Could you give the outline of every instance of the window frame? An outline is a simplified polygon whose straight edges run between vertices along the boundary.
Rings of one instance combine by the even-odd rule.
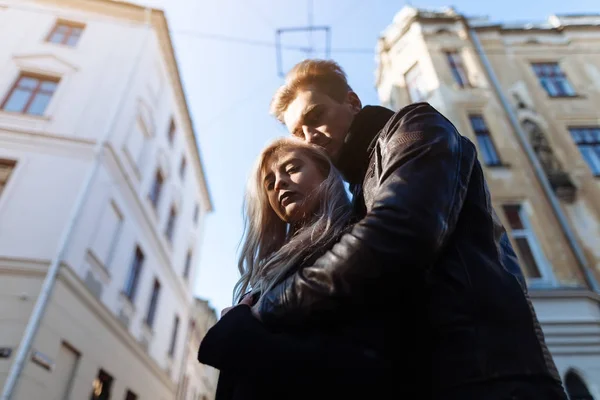
[[[455,83],[462,89],[472,87],[469,79],[468,72],[465,66],[462,54],[459,50],[447,50],[444,52],[446,57],[446,61],[449,67],[453,78]]]
[[[501,156],[484,114],[479,112],[468,113],[467,117],[470,128],[474,135],[477,143],[478,153],[483,156],[482,161],[486,167],[491,168],[505,167],[506,165]],[[490,144],[494,154],[493,159],[488,162],[487,157],[490,149],[482,144],[483,140],[479,139],[482,137],[486,137],[486,143]],[[479,118],[485,128],[484,130],[478,129],[477,130],[473,120]]]
[[[423,82],[422,77],[422,70],[419,62],[415,62],[404,74],[404,80],[409,99],[413,103],[417,103],[426,100],[428,96],[428,92],[421,87]],[[418,99],[413,98],[413,91],[411,88],[418,93]],[[411,74],[415,74],[415,76],[411,76]]]
[[[157,210],[160,204],[161,195],[164,188],[164,185],[166,181],[165,175],[160,168],[157,168],[152,181],[152,185],[148,194],[148,198],[154,209]]]
[[[577,93],[559,61],[538,61],[536,62],[531,62],[530,64],[534,74],[539,84],[550,99],[551,98],[569,98],[578,97]],[[555,90],[558,89],[562,92],[564,87],[556,84],[557,78],[562,79],[561,83],[566,85],[568,89],[567,92],[555,94],[550,93],[547,87],[544,83],[549,80]],[[552,72],[550,75],[544,75],[543,72],[544,67],[557,67],[559,73]]]
[[[86,25],[81,23],[59,19],[55,23],[53,27],[45,38],[45,42],[58,45],[74,48],[78,45],[84,32]],[[59,42],[51,40],[54,34],[56,34],[58,29],[62,27],[66,27],[68,32],[65,32],[62,41]],[[73,31],[78,29],[79,33],[77,36],[76,42],[72,44],[69,44],[69,40],[73,37]]]
[[[58,89],[61,79],[60,77],[24,71],[20,71],[16,79],[10,87],[0,105],[0,110],[4,112],[38,117],[42,117],[44,116]],[[6,110],[6,107],[16,90],[28,91],[29,92],[27,100],[20,111],[12,110]],[[29,112],[32,105],[39,94],[48,95],[49,99],[41,113],[35,113]],[[38,81],[33,89],[18,87],[22,80],[28,78]],[[44,83],[54,83],[55,85],[53,91],[42,90],[41,87]]]
[[[176,347],[177,341],[177,337],[179,333],[180,319],[177,313],[174,317],[173,325],[171,333],[171,338],[169,346],[168,355],[170,358],[174,358],[175,354]]]
[[[572,140],[579,152],[580,156],[584,161],[590,172],[595,178],[600,178],[600,126],[582,125],[575,125],[567,127]],[[591,130],[596,132],[591,135],[596,135],[597,139],[589,141],[581,137],[585,130]],[[589,149],[595,158],[588,160],[588,156],[582,151],[582,148]]]
[[[169,210],[169,214],[168,214],[164,232],[165,236],[170,243],[172,243],[175,233],[177,224],[178,212],[177,208],[175,204],[171,204],[171,206]]]
[[[141,276],[145,259],[145,255],[140,246],[136,245],[134,250],[133,257],[130,262],[129,272],[123,289],[123,293],[128,300],[132,303],[135,301],[135,297],[140,284]],[[141,254],[141,258],[137,256]],[[137,263],[136,260],[141,260]]]
[[[145,324],[152,329],[154,324],[156,317],[161,289],[161,285],[158,279],[155,276],[153,283],[147,310],[144,320]]]
[[[18,164],[17,160],[5,158],[0,158],[0,166],[6,167],[8,171],[8,174],[6,178],[2,183],[0,180],[0,200],[4,192],[8,186],[11,181],[11,179],[14,175]]]
[[[191,249],[188,249],[186,253],[184,264],[184,268],[183,273],[182,275],[185,280],[188,280],[190,275],[191,270],[191,266],[193,257],[193,253]]]
[[[169,125],[168,129],[167,138],[170,146],[172,147],[175,141],[175,136],[177,128],[174,117],[171,117],[169,121]]]
[[[529,287],[542,286],[540,287],[556,286],[556,281],[551,266],[545,256],[538,238],[529,217],[530,207],[529,203],[524,201],[510,201],[501,203],[503,215],[507,222],[506,227],[513,249],[519,260],[519,265]],[[522,258],[518,247],[514,240],[520,238],[526,240],[535,262],[538,271],[540,275],[539,277],[530,277],[526,275],[522,265]],[[505,207],[515,206],[519,207],[518,214],[521,224],[523,228],[515,230],[509,225]]]

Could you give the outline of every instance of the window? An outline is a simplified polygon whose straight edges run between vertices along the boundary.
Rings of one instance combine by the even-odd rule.
[[[48,42],[53,43],[66,45],[71,47],[75,47],[79,40],[84,28],[84,25],[74,23],[70,22],[60,21],[56,23],[53,29],[50,33],[47,39]]]
[[[134,300],[138,285],[144,260],[144,255],[138,245],[136,248],[130,269],[129,274],[124,290],[124,294],[132,301]]]
[[[593,176],[600,176],[600,127],[571,127],[569,130],[582,156],[585,160],[592,172]]]
[[[549,63],[533,63],[532,66],[535,73],[540,83],[550,97],[564,97],[575,96],[575,93],[564,73],[556,62],[551,62]]]
[[[155,209],[158,207],[159,202],[163,184],[164,180],[162,173],[158,170],[157,170],[153,184],[151,190],[149,194],[149,198],[151,202]]]
[[[180,164],[179,172],[181,180],[183,180],[185,176],[186,168],[186,160],[184,156],[182,156]]]
[[[199,214],[199,206],[200,205],[196,204],[194,210],[194,214],[193,219],[195,224],[196,223],[198,222]]]
[[[169,126],[168,135],[168,140],[171,145],[174,143],[174,140],[176,128],[175,122],[173,118],[171,118]]]
[[[127,137],[126,145],[126,149],[133,163],[140,172],[143,169],[149,145],[151,135],[147,126],[142,117],[138,117],[134,127]]]
[[[0,196],[7,184],[10,177],[16,165],[16,161],[3,159],[0,159]]]
[[[136,394],[129,390],[127,390],[125,400],[137,400],[138,398],[138,396]]]
[[[408,70],[405,75],[405,79],[406,85],[409,95],[411,102],[421,102],[426,98],[427,94],[425,87],[425,82],[422,76],[419,65],[416,64]]]
[[[92,248],[96,256],[102,263],[105,267],[109,266],[118,243],[123,223],[123,218],[117,206],[111,201],[100,216],[100,220],[94,234],[95,236],[92,242]]]
[[[171,206],[171,207],[165,231],[165,234],[168,240],[172,241],[176,223],[177,214],[176,210],[174,206]]]
[[[517,204],[503,205],[503,210],[508,222],[510,228],[512,240],[519,258],[520,265],[526,277],[531,279],[542,278],[542,274],[540,268],[542,255],[537,244],[536,239],[531,229],[526,215],[523,211],[521,205]]]
[[[180,321],[178,316],[176,315],[174,318],[174,322],[172,332],[170,344],[168,353],[169,357],[173,358],[175,351],[176,344],[179,326]]]
[[[11,112],[15,112],[32,115],[43,115],[58,85],[59,79],[57,78],[28,74],[21,74],[11,89],[8,95],[2,104],[2,110]]]
[[[152,327],[154,322],[161,286],[158,280],[155,278],[154,282],[149,305],[146,317],[146,324],[150,327]]]
[[[502,165],[501,161],[497,152],[489,131],[482,115],[470,115],[469,118],[472,128],[476,136],[480,153],[486,166],[498,166]]]
[[[453,76],[456,83],[462,88],[469,86],[469,82],[465,67],[464,67],[461,55],[455,51],[453,52],[447,52],[446,55]]]
[[[186,279],[188,279],[190,271],[192,258],[192,253],[189,249],[186,255],[183,277]]]
[[[110,393],[113,381],[113,378],[107,372],[102,369],[100,369],[98,374],[96,378],[93,382],[93,386],[91,395],[90,400],[110,400]]]

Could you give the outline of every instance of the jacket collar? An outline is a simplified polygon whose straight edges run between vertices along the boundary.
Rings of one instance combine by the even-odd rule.
[[[370,158],[370,154],[375,142],[376,137],[394,114],[394,112],[386,108],[378,106],[364,106],[355,116],[340,152],[336,166],[343,176],[345,180],[352,184],[361,183],[368,167]]]

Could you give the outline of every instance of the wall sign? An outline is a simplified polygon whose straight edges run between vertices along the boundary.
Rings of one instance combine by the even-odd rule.
[[[53,369],[54,363],[48,356],[43,353],[39,351],[33,351],[31,359],[32,361],[40,366],[45,369],[49,371]]]
[[[10,358],[10,357],[12,353],[12,348],[8,347],[0,347],[0,358]]]

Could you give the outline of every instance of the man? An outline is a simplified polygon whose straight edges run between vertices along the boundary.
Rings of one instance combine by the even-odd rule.
[[[427,103],[412,104],[395,113],[382,107],[362,106],[358,96],[352,91],[340,66],[331,61],[307,60],[295,66],[273,98],[271,111],[294,136],[323,147],[351,186],[357,223],[334,247],[311,266],[302,269],[275,287],[254,310],[264,323],[301,324],[303,320],[317,316],[334,316],[347,305],[365,304],[372,308],[374,317],[387,320],[384,349],[396,366],[420,360],[410,352],[416,352],[428,362],[417,374],[425,374],[428,381],[418,398],[454,399],[566,399],[560,379],[528,296],[516,257],[505,232],[492,208],[488,190],[474,145],[458,133],[453,124]]]

